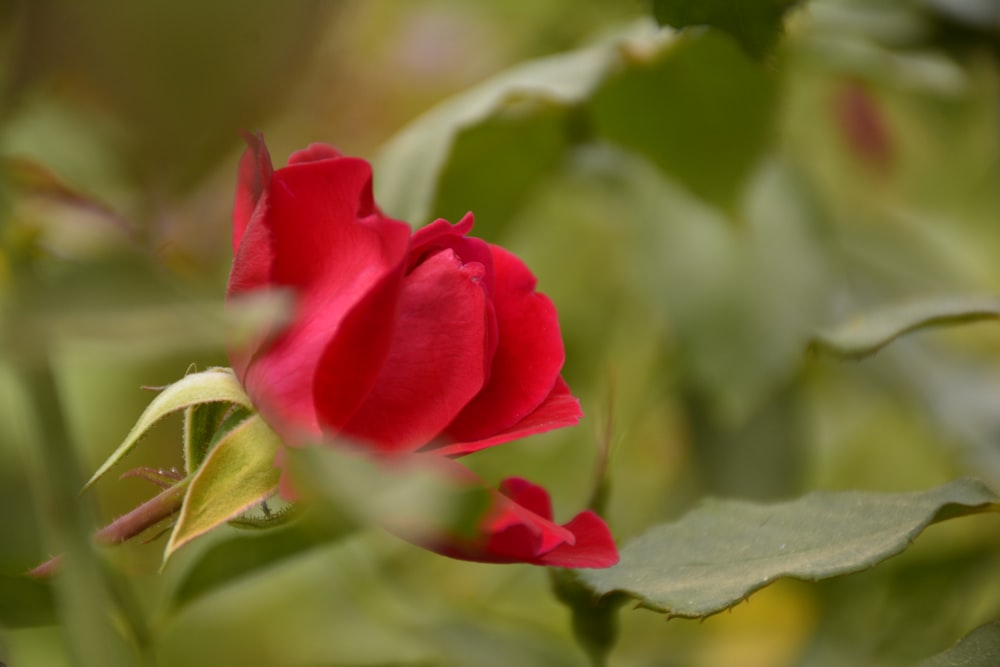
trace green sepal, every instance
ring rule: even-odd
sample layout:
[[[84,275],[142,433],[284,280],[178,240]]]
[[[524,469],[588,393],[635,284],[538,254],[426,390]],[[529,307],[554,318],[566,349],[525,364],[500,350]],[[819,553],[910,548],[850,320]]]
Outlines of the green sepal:
[[[146,409],[124,440],[83,487],[84,492],[126,456],[152,426],[168,415],[192,406],[209,403],[226,403],[239,405],[247,409],[252,409],[251,401],[231,369],[215,367],[201,372],[190,374],[177,382],[165,387]]]
[[[581,580],[577,572],[563,568],[548,568],[551,588],[557,599],[570,609],[573,634],[577,642],[587,655],[593,665],[604,665],[610,652],[617,642],[619,631],[618,611],[623,604],[629,600],[629,596],[622,593],[612,593],[599,597],[593,589]]]
[[[258,414],[254,413],[223,435],[212,448],[195,474],[185,496],[178,519],[164,552],[164,564],[175,551],[197,537],[240,515],[270,497],[277,489],[280,473],[274,466],[274,458],[282,442]]]
[[[184,460],[185,470],[189,475],[201,465],[218,433],[228,412],[233,408],[230,404],[219,402],[195,404],[184,409]]]

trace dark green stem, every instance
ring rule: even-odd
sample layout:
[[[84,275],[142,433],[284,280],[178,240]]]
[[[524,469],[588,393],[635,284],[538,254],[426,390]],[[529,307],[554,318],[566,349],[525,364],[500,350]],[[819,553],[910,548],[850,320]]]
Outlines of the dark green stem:
[[[618,610],[627,598],[617,594],[598,596],[591,588],[584,584],[573,570],[550,568],[549,573],[553,591],[557,598],[570,609],[573,633],[577,642],[587,655],[592,667],[606,667],[608,657],[618,639]]]

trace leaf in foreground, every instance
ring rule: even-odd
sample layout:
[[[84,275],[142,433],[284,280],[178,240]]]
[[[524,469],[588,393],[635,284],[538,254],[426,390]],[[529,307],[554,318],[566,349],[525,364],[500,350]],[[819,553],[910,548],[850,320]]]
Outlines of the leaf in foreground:
[[[334,508],[322,508],[325,512],[319,520],[315,515],[302,517],[288,525],[271,530],[240,533],[213,545],[200,555],[190,568],[184,572],[175,588],[170,602],[173,609],[178,609],[208,594],[321,546],[350,534],[356,526],[346,517],[336,513]]]
[[[812,349],[850,359],[858,359],[874,354],[900,336],[929,327],[960,324],[1000,318],[1000,297],[988,295],[968,295],[936,297],[882,308],[866,313],[857,315],[849,321],[819,333],[809,344]]]
[[[1000,620],[980,627],[974,630],[959,641],[955,646],[920,663],[917,667],[992,667],[1000,663]]]
[[[790,502],[767,504],[711,498],[676,522],[655,527],[622,548],[620,564],[605,570],[580,571],[580,576],[600,594],[620,591],[638,599],[640,606],[681,617],[705,617],[738,604],[752,593],[782,577],[817,580],[863,570],[903,551],[928,524],[950,518],[982,512],[1000,511],[997,496],[977,480],[963,479],[923,492],[885,493],[855,491],[815,492]]]

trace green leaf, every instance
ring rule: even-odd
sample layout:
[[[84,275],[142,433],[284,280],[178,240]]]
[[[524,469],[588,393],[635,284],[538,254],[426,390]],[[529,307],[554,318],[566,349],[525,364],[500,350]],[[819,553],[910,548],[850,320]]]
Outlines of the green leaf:
[[[736,206],[745,181],[769,142],[775,96],[775,84],[760,65],[750,60],[728,36],[711,31],[682,33],[668,47],[651,55],[643,53],[633,57],[627,67],[603,85],[592,101],[593,120],[598,133],[643,155],[698,196],[728,210]]]
[[[379,461],[340,443],[336,446],[319,446],[286,450],[286,459],[293,472],[297,490],[303,498],[295,503],[297,510],[290,522],[274,529],[236,536],[209,547],[181,577],[171,604],[176,609],[231,583],[310,549],[343,537],[362,526],[379,525],[416,541],[425,535],[441,536],[442,532],[460,535],[476,526],[490,499],[485,487],[469,484],[434,457],[418,456],[409,460]],[[212,451],[203,469],[223,446],[221,441]],[[234,517],[222,518],[221,514],[214,520],[216,525]]]
[[[675,38],[671,31],[656,31],[644,23],[628,32],[584,49],[531,62],[513,69],[433,109],[394,137],[384,148],[376,166],[376,198],[388,213],[419,226],[438,216],[454,220],[472,209],[487,225],[503,224],[558,164],[569,147],[596,134],[640,152],[701,197],[732,207],[743,183],[768,141],[776,87],[763,68],[748,58],[727,34],[697,31]]]
[[[479,204],[470,197],[451,195],[446,198],[446,212],[441,212],[441,181],[458,192],[465,182],[460,171],[475,157],[479,183],[490,183],[494,188],[486,195],[489,202],[497,199],[496,192],[502,191],[509,200],[513,191],[509,187],[497,188],[496,183],[506,183],[511,176],[518,184],[555,159],[566,139],[559,135],[568,131],[551,122],[563,115],[563,111],[585,102],[610,71],[623,65],[622,51],[627,44],[642,42],[646,49],[651,38],[658,45],[666,40],[661,36],[650,37],[650,27],[645,24],[628,35],[577,51],[536,60],[514,68],[436,107],[409,125],[385,145],[376,163],[376,199],[387,213],[421,227],[433,217],[445,213],[452,216],[460,215]],[[505,157],[483,161],[478,150],[499,145]],[[455,165],[450,166],[456,142],[461,139],[465,144]],[[526,174],[511,171],[526,170]]]
[[[967,295],[935,297],[882,308],[863,314],[857,315],[847,322],[816,335],[810,343],[810,348],[848,359],[859,359],[874,354],[900,336],[926,328],[967,323],[1000,318],[1000,297],[988,295]]]
[[[917,667],[993,667],[1000,663],[1000,620],[980,627],[974,630],[959,641],[955,646],[920,663]]]
[[[121,444],[100,467],[83,487],[84,492],[102,477],[132,449],[149,429],[164,417],[172,413],[198,404],[216,402],[234,403],[252,410],[252,404],[236,377],[230,369],[220,368],[213,368],[205,371],[188,375],[181,380],[166,387],[149,405]]]
[[[977,480],[963,479],[923,492],[899,493],[847,492],[815,492],[793,501],[773,504],[760,504],[734,500],[709,499],[676,522],[655,527],[621,549],[621,563],[609,569],[581,571],[581,577],[601,595],[619,590],[638,599],[643,607],[682,617],[704,617],[734,606],[759,589],[784,576],[813,581],[864,570],[902,551],[930,523],[968,514],[1000,511],[997,496]]]
[[[271,530],[239,534],[211,546],[184,572],[179,582],[173,589],[172,608],[176,610],[227,585],[291,558],[302,554],[309,550],[350,534],[357,525],[340,513],[322,508],[322,518],[318,519],[315,514],[307,513],[290,524]]]
[[[491,504],[488,490],[474,479],[469,479],[467,471],[457,463],[431,455],[419,455],[393,460],[379,460],[352,449],[344,442],[336,446],[320,446],[289,450],[286,459],[290,463],[297,489],[307,500],[319,500],[338,508],[363,525],[379,525],[416,543],[426,536],[433,538],[445,534],[460,536],[474,533],[481,517]]]
[[[432,214],[453,221],[472,210],[481,227],[488,224],[491,236],[522,207],[535,189],[557,165],[573,139],[570,128],[572,113],[565,103],[530,96],[520,101],[510,99],[491,116],[471,126],[457,129],[447,161],[440,173]],[[483,155],[491,156],[485,165]]]
[[[751,55],[758,57],[768,53],[783,32],[783,21],[785,13],[797,4],[797,0],[653,0],[653,13],[659,23],[679,28],[698,25],[712,26],[732,34]]]
[[[51,587],[48,582],[34,579],[25,575],[0,574],[0,627],[13,628],[47,625],[56,623],[58,617]]]
[[[274,458],[282,442],[258,414],[254,414],[226,434],[211,450],[190,483],[178,519],[165,550],[164,563],[178,549],[195,538],[224,523],[264,500],[276,491],[280,473],[274,466]]]

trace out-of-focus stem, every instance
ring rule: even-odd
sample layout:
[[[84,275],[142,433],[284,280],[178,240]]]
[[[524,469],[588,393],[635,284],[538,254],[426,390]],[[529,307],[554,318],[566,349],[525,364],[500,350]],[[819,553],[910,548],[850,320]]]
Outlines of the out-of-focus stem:
[[[66,574],[55,587],[58,610],[67,639],[79,664],[123,665],[135,662],[113,625],[114,615],[124,619],[140,653],[148,646],[148,632],[143,619],[135,614],[129,614],[121,604],[121,589],[90,551],[86,533],[87,513],[75,496],[81,482],[76,470],[74,453],[59,403],[53,373],[45,353],[37,355],[26,355],[21,363],[20,376],[34,407],[38,432],[36,441],[28,447],[36,453],[36,492],[48,538],[58,550],[66,551]]]
[[[109,545],[119,544],[142,533],[176,513],[180,510],[186,490],[190,482],[190,478],[185,478],[96,532],[93,536],[98,543]],[[28,572],[29,575],[40,578],[51,576],[59,569],[63,559],[61,555],[52,558]]]
[[[138,535],[179,511],[187,488],[191,478],[187,478],[166,489],[159,494],[96,532],[95,537],[98,542],[105,544],[118,544]]]

